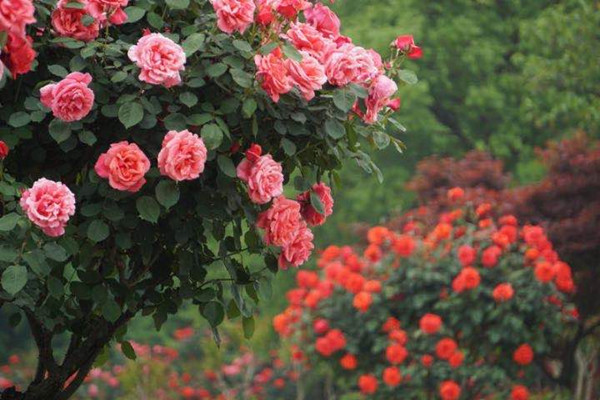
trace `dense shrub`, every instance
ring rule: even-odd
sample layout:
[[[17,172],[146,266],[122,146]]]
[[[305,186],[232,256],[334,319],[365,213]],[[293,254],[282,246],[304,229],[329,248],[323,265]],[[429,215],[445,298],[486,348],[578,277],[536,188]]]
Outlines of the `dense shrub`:
[[[311,226],[321,224],[332,211],[333,199],[327,182],[335,181],[343,159],[353,159],[366,171],[380,173],[365,151],[370,144],[379,148],[402,144],[384,130],[387,122],[403,127],[390,116],[398,107],[397,84],[416,83],[416,74],[401,68],[404,59],[422,55],[410,35],[397,38],[388,60],[340,35],[340,21],[328,7],[303,1],[205,0],[129,1],[90,0],[62,1],[0,0],[0,42],[4,70],[0,118],[0,192],[1,278],[0,305],[9,308],[13,324],[25,315],[40,352],[39,367],[25,395],[9,388],[0,398],[66,399],[79,387],[95,359],[115,336],[132,357],[132,346],[124,339],[126,323],[139,313],[153,317],[157,328],[187,300],[194,301],[215,330],[227,313],[231,317],[242,315],[247,335],[254,331],[253,310],[262,295],[270,290],[270,271],[304,263],[313,249]],[[70,333],[64,360],[58,361],[52,339]],[[283,197],[283,185],[293,180],[298,196],[296,200]]]
[[[298,346],[297,359],[307,359],[306,365],[327,365],[332,370],[336,385],[341,392],[357,390],[374,398],[419,398],[433,395],[444,400],[473,399],[494,395],[515,400],[529,398],[526,393],[550,387],[549,376],[555,377],[559,371],[552,368],[553,349],[566,327],[577,319],[577,311],[568,301],[574,289],[570,266],[560,260],[541,226],[520,225],[513,215],[491,218],[492,205],[487,203],[474,208],[468,204],[443,213],[436,225],[427,225],[412,221],[397,232],[381,226],[368,230],[368,245],[360,255],[348,247],[332,246],[324,250],[318,262],[319,271],[298,271],[297,287],[286,293],[290,306],[273,320],[279,334]],[[464,201],[462,189],[454,188],[447,194],[456,204]]]

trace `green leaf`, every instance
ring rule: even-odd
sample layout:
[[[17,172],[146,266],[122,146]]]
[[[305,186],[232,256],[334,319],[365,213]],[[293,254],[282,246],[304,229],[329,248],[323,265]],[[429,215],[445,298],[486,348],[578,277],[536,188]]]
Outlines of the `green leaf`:
[[[194,33],[185,39],[182,46],[187,57],[191,56],[193,54],[201,48],[204,42],[205,38],[205,34],[201,33]]]
[[[186,9],[189,5],[190,1],[188,0],[166,0],[166,2],[169,6],[169,7],[173,9],[177,9],[181,10]]]
[[[50,272],[50,267],[46,261],[44,253],[39,249],[35,249],[31,251],[23,254],[22,258],[37,275],[43,277],[47,276]]]
[[[399,70],[398,73],[398,78],[404,82],[410,85],[415,85],[418,81],[417,75],[412,71],[410,70]]]
[[[179,189],[175,181],[169,180],[161,180],[157,185],[155,189],[155,194],[158,201],[163,206],[167,209],[171,208],[174,205],[179,201],[180,195]]]
[[[87,27],[94,23],[95,19],[90,15],[86,15],[88,14],[84,15],[83,15],[81,19],[82,24]]]
[[[108,298],[104,304],[102,308],[102,314],[105,319],[113,324],[119,318],[121,314],[121,310],[119,306],[113,298]]]
[[[147,196],[143,196],[138,198],[136,202],[136,207],[139,213],[140,218],[149,222],[156,223],[158,220],[160,213],[160,207],[154,198]]]
[[[284,150],[285,154],[289,156],[293,156],[296,152],[296,146],[293,142],[286,138],[282,138],[281,144]]]
[[[349,112],[356,101],[357,97],[355,93],[348,89],[344,88],[345,89],[340,89],[336,90],[333,94],[333,101],[335,106],[339,109],[344,112]]]
[[[19,254],[14,248],[2,245],[1,247],[0,245],[0,261],[8,262],[12,262],[16,260]]]
[[[51,242],[44,245],[44,252],[47,257],[55,261],[59,262],[63,262],[67,260],[68,256],[66,250],[61,246],[56,243]]]
[[[211,123],[203,126],[201,130],[201,136],[205,144],[209,150],[213,150],[219,147],[222,142],[223,138],[223,133],[219,126]]]
[[[50,276],[47,281],[47,287],[50,295],[55,298],[59,298],[63,296],[64,294],[64,288],[63,284],[61,280],[53,276]]]
[[[30,123],[31,122],[31,118],[29,114],[23,111],[13,113],[9,118],[8,124],[16,128],[24,126]]]
[[[20,218],[21,218],[19,214],[15,213],[10,213],[0,218],[0,231],[7,232],[13,230],[15,227]]]
[[[82,131],[79,131],[78,134],[79,141],[89,146],[93,146],[97,141],[97,139],[93,132],[86,130]]]
[[[283,52],[286,57],[293,60],[297,62],[301,62],[303,58],[301,53],[299,53],[297,49],[290,44],[288,43],[284,43],[283,48]]]
[[[252,47],[248,42],[241,40],[234,40],[233,42],[233,46],[239,50],[245,52],[251,52],[253,51]]]
[[[48,126],[50,136],[59,144],[64,142],[71,137],[71,126],[67,123],[61,120],[54,118],[56,119],[52,120]]]
[[[249,88],[253,86],[254,82],[254,76],[240,69],[232,68],[230,71],[232,78],[240,87],[245,88]]]
[[[68,72],[63,66],[55,64],[54,65],[50,65],[47,67],[50,73],[59,77],[64,78],[67,74],[68,76]]]
[[[228,67],[225,64],[221,63],[215,63],[206,68],[206,72],[208,76],[212,78],[216,78],[222,75],[226,72]]]
[[[127,78],[128,74],[124,71],[117,71],[111,78],[111,82],[116,83],[121,82]]]
[[[221,155],[219,155],[217,159],[217,164],[218,162],[219,167],[224,174],[230,177],[234,178],[237,176],[236,171],[236,169],[231,159],[228,157]]]
[[[257,104],[255,100],[252,98],[248,98],[244,100],[242,108],[243,114],[245,118],[250,118],[255,112],[257,108]]]
[[[249,317],[243,317],[242,321],[244,336],[246,339],[250,339],[253,335],[255,330],[255,321],[253,317],[253,316]]]
[[[134,102],[124,102],[120,107],[118,113],[118,117],[121,122],[125,127],[125,128],[129,128],[139,123],[143,119],[144,113],[143,107],[140,103]]]
[[[311,204],[313,207],[319,214],[324,215],[325,213],[324,206],[320,198],[315,192],[311,190],[310,193],[310,200]]]
[[[131,6],[124,9],[128,17],[126,22],[124,23],[133,23],[139,21],[145,14],[146,12],[147,11],[139,7]]]
[[[190,108],[197,104],[198,100],[197,96],[190,92],[185,92],[181,94],[180,93],[179,99],[183,104]]]
[[[330,119],[325,122],[325,130],[330,137],[334,139],[339,139],[343,137],[346,133],[345,128],[343,124],[337,120],[333,119]]]
[[[183,114],[179,113],[174,113],[169,115],[163,120],[165,127],[169,130],[173,130],[180,131],[186,128],[187,124],[186,118]]]
[[[128,359],[132,360],[136,360],[137,356],[133,347],[129,341],[123,341],[125,342],[121,342],[121,348],[122,352]]]
[[[90,223],[87,230],[87,234],[88,238],[94,242],[100,242],[104,240],[109,236],[110,230],[108,225],[104,222],[100,220],[95,220]]]
[[[211,301],[207,303],[202,307],[202,314],[207,321],[212,325],[210,326],[216,327],[221,324],[224,318],[224,311],[222,306],[219,302]]]
[[[264,55],[271,53],[274,49],[278,47],[278,43],[276,42],[272,42],[264,45],[259,49],[259,52]]]
[[[149,12],[146,17],[147,20],[150,25],[154,28],[158,30],[162,29],[164,22],[161,16],[156,13],[152,12]]]
[[[27,268],[24,266],[18,265],[14,265],[7,268],[3,273],[1,279],[2,288],[8,293],[12,296],[22,290],[25,286],[27,282]]]

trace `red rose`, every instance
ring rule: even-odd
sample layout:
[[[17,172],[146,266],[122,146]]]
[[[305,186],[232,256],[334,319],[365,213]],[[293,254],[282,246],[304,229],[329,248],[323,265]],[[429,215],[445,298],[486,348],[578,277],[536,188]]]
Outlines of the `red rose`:
[[[530,345],[525,343],[518,347],[513,354],[513,358],[514,362],[522,366],[528,365],[533,361],[534,355],[533,351]]]
[[[0,140],[0,160],[1,160],[7,157],[9,153],[9,148],[6,144],[5,142]]]
[[[435,314],[428,313],[423,316],[420,320],[419,324],[421,331],[427,334],[433,334],[437,333],[440,329],[442,324],[442,318]]]

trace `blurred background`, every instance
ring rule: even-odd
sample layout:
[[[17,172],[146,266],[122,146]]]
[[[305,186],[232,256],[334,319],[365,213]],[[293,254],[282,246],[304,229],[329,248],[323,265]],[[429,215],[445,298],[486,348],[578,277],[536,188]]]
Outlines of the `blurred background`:
[[[453,186],[476,187],[506,199],[528,220],[545,225],[561,257],[575,267],[578,290],[576,301],[582,320],[594,324],[600,311],[597,289],[600,279],[600,152],[596,143],[600,130],[600,2],[588,0],[450,0],[432,1],[410,0],[339,0],[331,6],[342,19],[342,31],[360,45],[387,55],[391,41],[400,34],[412,34],[423,49],[424,57],[409,63],[419,76],[419,84],[401,89],[402,104],[397,117],[407,129],[402,138],[407,148],[402,156],[392,148],[371,154],[385,176],[383,185],[353,164],[346,165],[341,175],[342,187],[335,194],[334,214],[325,225],[314,231],[319,250],[331,244],[355,244],[360,242],[362,227],[390,221],[419,206],[435,201],[438,195]],[[289,351],[278,340],[270,320],[285,307],[285,291],[294,284],[294,271],[282,271],[274,281],[271,301],[262,304],[253,339],[243,339],[239,320],[234,320],[224,329],[222,348],[218,350],[194,306],[169,320],[158,333],[150,321],[137,321],[125,335],[136,345],[138,361],[127,361],[117,349],[104,357],[111,361],[95,372],[80,392],[80,398],[123,399],[210,398],[198,386],[199,379],[224,393],[248,381],[271,382],[265,398],[297,398],[297,388],[285,388],[296,372],[285,359]],[[0,321],[0,365],[0,387],[29,373],[35,357],[23,323],[15,331],[4,317]],[[318,373],[315,379],[315,398],[327,398],[318,390]],[[560,398],[557,390],[545,398]],[[236,399],[252,398],[233,392]],[[597,348],[597,335],[591,346]]]

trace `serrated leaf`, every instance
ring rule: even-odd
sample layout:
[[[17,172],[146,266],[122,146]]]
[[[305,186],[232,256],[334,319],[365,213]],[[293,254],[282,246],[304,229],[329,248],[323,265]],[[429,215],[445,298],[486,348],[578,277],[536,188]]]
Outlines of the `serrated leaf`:
[[[144,113],[143,107],[140,103],[134,102],[126,102],[119,106],[118,117],[121,122],[127,129],[139,123],[143,119]]]
[[[20,265],[14,265],[7,268],[3,273],[1,279],[2,288],[8,293],[12,296],[16,294],[24,288],[27,282],[27,267]]]
[[[185,39],[182,46],[187,57],[191,56],[193,54],[201,48],[203,44],[206,36],[202,33],[194,33]]]
[[[225,64],[221,63],[215,63],[206,68],[206,72],[208,76],[212,78],[216,78],[222,75],[226,72],[228,67]]]
[[[10,115],[8,122],[9,125],[16,128],[24,126],[30,123],[31,119],[30,114],[21,110]]]
[[[253,317],[249,317],[243,317],[242,321],[244,336],[246,339],[250,339],[253,335],[255,330],[255,321]]]
[[[50,65],[47,67],[50,73],[51,73],[56,76],[63,78],[68,74],[68,72],[64,67],[60,65],[54,64],[55,65]]]
[[[398,78],[404,82],[410,85],[415,85],[418,81],[417,75],[412,71],[410,70],[401,70],[399,71],[398,72]]]
[[[94,242],[100,242],[104,240],[109,236],[110,232],[109,226],[104,222],[100,220],[95,220],[90,223],[87,230],[87,234],[88,238]]]
[[[356,101],[357,97],[355,93],[348,89],[339,89],[334,92],[333,97],[333,101],[335,106],[339,109],[344,112],[349,112]]]
[[[121,314],[121,310],[119,306],[113,298],[109,298],[104,304],[102,308],[102,314],[105,319],[113,324],[119,318]]]
[[[43,277],[47,276],[50,272],[50,268],[47,262],[43,251],[35,249],[31,251],[23,254],[22,258],[37,275]]]
[[[68,256],[67,252],[63,247],[56,243],[51,242],[44,245],[43,249],[46,256],[51,259],[58,262],[63,262],[67,260]]]
[[[180,195],[179,189],[175,181],[167,180],[161,180],[157,185],[155,190],[155,194],[158,201],[163,206],[167,209],[171,208],[174,205],[179,201]]]
[[[189,6],[190,2],[189,0],[166,0],[166,2],[169,6],[170,8],[179,10],[183,10],[187,8]]]
[[[219,302],[211,301],[207,303],[202,307],[202,314],[207,321],[209,322],[212,327],[216,327],[220,325],[224,318],[224,311],[222,306]]]
[[[242,107],[243,114],[245,118],[250,118],[255,112],[257,108],[257,104],[255,100],[252,98],[248,98],[244,100]]]
[[[124,23],[133,23],[139,21],[145,14],[146,12],[147,11],[139,7],[132,6],[125,8],[125,13],[126,13],[128,17],[126,22]]]
[[[293,156],[296,152],[296,146],[293,142],[286,138],[282,138],[281,144],[284,150],[285,154],[289,156]]]
[[[218,125],[212,123],[203,126],[201,130],[201,136],[206,146],[209,150],[213,150],[219,147],[222,142],[223,138],[223,133],[221,129]]]
[[[319,196],[315,192],[311,190],[310,193],[310,200],[311,204],[313,207],[319,214],[324,215],[325,211],[324,206]]]
[[[339,139],[343,137],[346,133],[345,128],[343,124],[337,120],[333,119],[330,119],[325,122],[325,130],[330,137],[334,139]]]
[[[10,213],[0,218],[0,231],[7,232],[13,230],[15,227],[20,218],[21,218],[19,214],[15,213]]]
[[[217,164],[218,162],[219,167],[224,174],[230,177],[234,178],[237,176],[236,173],[236,169],[231,159],[228,157],[221,155],[219,155],[217,159]]]
[[[284,43],[283,46],[283,52],[286,57],[293,60],[297,62],[301,62],[303,58],[302,55],[295,47],[288,43]]]
[[[137,356],[135,351],[133,347],[129,341],[123,341],[125,342],[121,342],[121,348],[122,352],[128,359],[132,360],[136,360]]]
[[[50,136],[59,144],[65,142],[71,135],[71,128],[69,124],[60,120],[55,118],[56,119],[52,120],[48,126]]]
[[[149,222],[153,223],[157,223],[160,213],[160,207],[154,198],[147,196],[143,196],[138,198],[136,202],[136,207],[138,211],[140,218]]]
[[[253,51],[252,47],[248,42],[241,40],[234,40],[233,42],[233,46],[239,50],[245,52],[251,52]]]
[[[181,94],[180,93],[179,99],[183,104],[190,108],[197,104],[198,100],[197,96],[190,92],[185,92]]]

